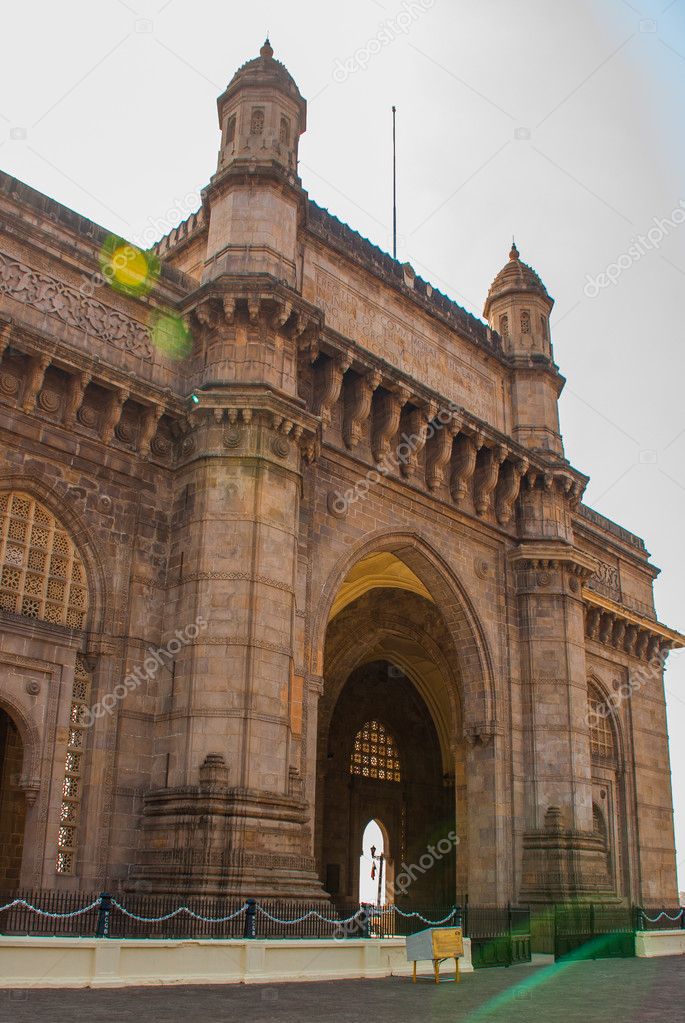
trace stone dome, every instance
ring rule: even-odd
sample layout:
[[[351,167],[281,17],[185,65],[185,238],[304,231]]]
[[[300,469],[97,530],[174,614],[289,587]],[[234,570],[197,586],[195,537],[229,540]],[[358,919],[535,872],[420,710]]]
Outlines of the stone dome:
[[[260,83],[267,77],[276,79],[299,94],[299,90],[296,83],[284,64],[274,58],[274,51],[267,37],[260,51],[259,56],[246,62],[235,73],[228,86],[226,91],[232,91],[236,84],[249,84],[250,79]]]
[[[539,295],[551,303],[552,301],[539,275],[529,266],[521,261],[519,251],[514,242],[509,255],[509,261],[497,275],[489,290],[485,306],[484,314],[487,319],[493,301],[503,295],[517,293],[531,293]]]

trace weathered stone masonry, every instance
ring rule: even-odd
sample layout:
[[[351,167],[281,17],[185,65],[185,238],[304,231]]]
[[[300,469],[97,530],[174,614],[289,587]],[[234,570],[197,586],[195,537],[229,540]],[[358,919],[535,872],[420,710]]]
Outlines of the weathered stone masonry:
[[[0,879],[5,887],[112,888],[356,899],[362,828],[374,817],[384,828],[389,881],[453,830],[457,849],[396,897],[416,905],[467,897],[474,903],[543,902],[573,896],[669,904],[677,895],[663,677],[666,653],[683,638],[657,621],[651,588],[656,574],[641,540],[581,504],[587,479],[565,460],[556,405],[564,383],[554,362],[549,323],[553,300],[515,247],[490,288],[481,322],[310,201],[297,175],[298,142],[306,126],[306,102],[267,42],[256,59],[241,67],[219,100],[220,153],[200,209],[156,245],[162,271],[148,296],[135,297],[94,281],[109,233],[8,176],[0,175]],[[151,325],[160,311],[184,318],[193,333],[192,353],[177,361],[157,345]],[[386,741],[401,765],[385,776]]]

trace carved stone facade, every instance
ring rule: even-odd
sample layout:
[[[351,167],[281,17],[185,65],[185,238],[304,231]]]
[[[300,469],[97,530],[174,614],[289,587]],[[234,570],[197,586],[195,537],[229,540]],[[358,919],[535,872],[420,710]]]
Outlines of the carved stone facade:
[[[222,149],[199,210],[155,247],[160,266],[144,295],[113,286],[100,274],[108,233],[8,176],[0,176],[0,779],[0,877],[6,885],[277,895],[317,900],[357,898],[361,835],[369,818],[382,824],[390,879],[413,871],[411,882],[386,893],[410,906],[468,897],[472,903],[543,902],[572,896],[670,904],[676,895],[669,765],[662,676],[667,651],[684,640],[657,621],[651,589],[656,574],[642,541],[581,504],[587,479],[565,459],[556,405],[564,382],[553,360],[549,321],[553,300],[516,248],[493,283],[481,322],[310,201],[296,173],[307,104],[268,44],[233,77],[219,103]],[[193,341],[187,353],[166,343],[175,329]]]

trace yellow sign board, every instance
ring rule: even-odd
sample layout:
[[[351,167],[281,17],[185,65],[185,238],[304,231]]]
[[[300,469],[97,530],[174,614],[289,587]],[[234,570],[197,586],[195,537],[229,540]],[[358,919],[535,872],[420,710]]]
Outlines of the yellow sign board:
[[[433,959],[450,958],[464,955],[463,940],[463,933],[461,928],[442,928],[433,930],[432,935]]]

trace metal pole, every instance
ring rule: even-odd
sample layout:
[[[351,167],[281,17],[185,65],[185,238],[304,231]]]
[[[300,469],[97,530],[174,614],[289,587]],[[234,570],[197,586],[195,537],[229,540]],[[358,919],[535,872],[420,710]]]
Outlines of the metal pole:
[[[383,877],[384,863],[384,855],[382,852],[379,857],[379,872],[378,889],[377,902],[378,908],[382,906]]]
[[[397,260],[397,173],[396,150],[396,108],[393,104],[392,110],[393,120],[393,258]]]

